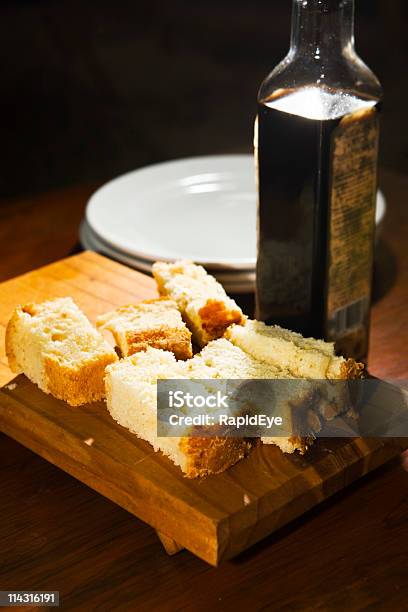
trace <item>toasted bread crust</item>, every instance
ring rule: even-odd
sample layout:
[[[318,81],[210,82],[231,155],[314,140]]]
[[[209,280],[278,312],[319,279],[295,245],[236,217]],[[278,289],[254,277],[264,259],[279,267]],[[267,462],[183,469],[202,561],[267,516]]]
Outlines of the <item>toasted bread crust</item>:
[[[153,276],[156,282],[158,292],[160,296],[158,299],[166,299],[168,298],[166,289],[165,288],[165,281],[157,272],[153,267]]]
[[[200,317],[203,330],[207,333],[208,337],[207,341],[221,337],[225,332],[228,327],[234,323],[239,324],[243,324],[245,319],[240,311],[227,309],[224,302],[214,299],[208,299],[205,305],[200,309],[198,313]]]
[[[128,356],[137,352],[144,351],[149,347],[160,349],[174,353],[176,358],[184,360],[192,357],[191,332],[186,328],[182,329],[178,328],[171,328],[163,325],[162,327],[142,332],[126,332],[126,339],[128,346]]]
[[[305,454],[306,452],[313,442],[314,438],[308,437],[304,437],[294,436],[290,438],[289,439],[289,443],[293,445],[293,450],[292,452],[298,451],[301,455]]]
[[[114,337],[116,345],[124,358],[137,352],[144,351],[149,347],[170,351],[179,359],[187,359],[192,357],[191,334],[183,321],[176,302],[166,297],[145,300],[138,303],[125,305],[98,317],[96,324],[98,328],[110,331]]]
[[[305,437],[293,436],[287,439],[283,438],[267,437],[261,437],[262,443],[267,445],[272,444],[278,446],[282,452],[290,454],[297,452],[301,455],[304,455],[313,443],[314,439],[313,437]]]
[[[16,335],[16,327],[18,323],[19,319],[19,315],[21,311],[21,307],[19,305],[14,311],[7,325],[5,335],[5,348],[6,354],[8,361],[9,366],[13,373],[21,373],[22,369],[18,365],[17,358],[14,345],[14,339]]]
[[[72,406],[77,406],[101,400],[105,397],[105,391],[104,378],[106,366],[116,361],[113,355],[108,354],[102,357],[96,357],[92,360],[76,369],[72,369],[62,365],[52,356],[44,356],[44,363],[45,383],[48,392],[55,397],[65,401]]]
[[[153,304],[162,302],[166,303],[165,302],[169,301],[169,298],[165,296],[161,296],[157,298],[151,298],[143,300],[142,304]],[[122,310],[120,306],[118,310]],[[130,304],[129,304],[130,306],[132,305]]]
[[[184,320],[192,332],[195,342],[202,347],[211,341],[221,337],[228,326],[234,323],[242,324],[246,319],[238,305],[228,296],[220,283],[212,276],[207,273],[203,267],[186,260],[182,260],[172,264],[163,262],[156,262],[153,266],[152,272],[157,284],[158,291],[162,295],[166,295],[177,302]]]
[[[221,473],[236,463],[248,453],[251,447],[251,443],[241,438],[226,438],[216,437],[212,438],[196,437],[190,437],[180,439],[180,448],[184,454],[188,457],[188,462],[185,476],[189,478],[203,477],[208,475]]]
[[[5,344],[6,352],[10,368],[15,373],[24,373],[45,392],[74,406],[100,400],[104,397],[104,371],[106,366],[119,358],[107,344],[105,350],[71,365],[62,362],[58,356],[49,351],[41,340],[37,343],[37,352],[31,361],[38,366],[36,372],[27,367],[27,359],[25,351],[27,350],[27,339],[31,339],[29,333],[22,336],[23,317],[34,316],[41,311],[41,304],[30,304],[16,307],[9,321],[6,329]],[[66,319],[69,315],[63,311],[60,316],[61,321]],[[78,334],[82,333],[78,330]]]
[[[340,379],[356,379],[364,377],[365,371],[365,367],[363,363],[357,362],[354,359],[348,358],[342,365],[340,373]]]

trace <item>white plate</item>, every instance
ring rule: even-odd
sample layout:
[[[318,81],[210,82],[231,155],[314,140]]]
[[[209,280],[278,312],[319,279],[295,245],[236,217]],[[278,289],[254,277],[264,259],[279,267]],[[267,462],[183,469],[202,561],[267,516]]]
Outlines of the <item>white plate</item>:
[[[113,248],[147,263],[158,259],[172,261],[182,258],[190,259],[209,268],[226,268],[230,271],[255,268],[256,252],[256,200],[253,157],[249,155],[224,155],[189,158],[157,164],[128,173],[104,185],[93,195],[88,203],[86,217],[90,227],[99,238]],[[384,196],[379,191],[377,199],[376,222],[380,223],[385,211]]]
[[[113,248],[98,239],[84,220],[81,224],[79,233],[80,241],[83,247],[88,250],[96,251],[140,271],[151,274],[151,270],[152,264],[128,255]],[[255,285],[255,273],[245,274],[238,273],[235,275],[229,274],[225,275],[219,274],[216,269],[213,273],[216,277],[223,285],[226,291],[230,293],[249,293],[254,291]]]
[[[91,228],[105,241],[130,255],[153,261],[158,259],[171,261],[182,258],[191,259],[208,267],[254,268],[255,264],[256,232],[256,204],[253,159],[247,155],[227,155],[190,158],[158,164],[128,173],[106,184],[92,196],[87,206],[86,217]]]

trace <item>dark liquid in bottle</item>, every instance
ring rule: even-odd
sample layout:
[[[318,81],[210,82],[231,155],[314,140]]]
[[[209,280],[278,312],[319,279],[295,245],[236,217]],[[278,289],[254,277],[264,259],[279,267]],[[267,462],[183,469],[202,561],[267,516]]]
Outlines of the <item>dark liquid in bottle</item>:
[[[328,305],[336,302],[329,298],[329,292],[336,283],[336,270],[329,283],[328,268],[331,256],[329,239],[331,218],[330,213],[333,190],[333,134],[344,116],[361,116],[365,109],[373,109],[378,102],[374,100],[365,100],[351,94],[339,93],[310,87],[292,91],[286,91],[258,104],[258,143],[259,221],[257,275],[257,317],[269,323],[275,323],[309,336],[340,341],[342,352],[358,357],[363,357],[367,349],[370,277],[364,289],[357,289],[357,299],[352,298],[348,312],[347,304],[333,312],[328,312]],[[367,183],[364,193],[351,204],[347,214],[356,216],[356,223],[366,222],[374,206],[375,190],[375,175],[372,185]],[[337,170],[337,199],[355,197],[356,188],[347,184],[350,169],[342,174]],[[369,264],[367,260],[365,270],[359,269],[356,274],[370,276]],[[365,258],[372,260],[372,238],[367,250]],[[351,234],[347,249],[353,249],[352,242],[355,238]],[[349,223],[345,230],[352,233],[353,224]],[[342,143],[352,148],[352,141]],[[369,170],[375,173],[375,164]],[[365,226],[366,235],[371,230]]]

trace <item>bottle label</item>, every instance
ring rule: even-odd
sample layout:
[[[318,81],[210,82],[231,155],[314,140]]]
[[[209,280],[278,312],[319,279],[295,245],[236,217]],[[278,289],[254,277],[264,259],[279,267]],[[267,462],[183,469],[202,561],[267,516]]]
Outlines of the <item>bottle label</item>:
[[[369,108],[347,115],[342,119],[332,134],[331,151],[330,203],[328,222],[329,226],[326,315],[327,339],[336,340],[339,348],[344,354],[365,352],[367,342],[369,310],[370,306],[375,226],[375,216],[379,122],[378,113],[375,108]]]

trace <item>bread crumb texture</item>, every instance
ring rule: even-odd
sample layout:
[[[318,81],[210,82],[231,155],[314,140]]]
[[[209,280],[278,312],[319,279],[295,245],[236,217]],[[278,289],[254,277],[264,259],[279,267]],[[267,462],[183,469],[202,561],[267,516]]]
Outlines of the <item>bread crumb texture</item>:
[[[189,359],[192,355],[191,333],[186,326],[182,318],[176,302],[163,296],[162,298],[146,300],[135,304],[130,304],[99,316],[97,320],[97,327],[111,332],[124,358],[137,352],[144,351],[149,347],[170,351],[179,359]]]
[[[118,356],[69,296],[38,303],[32,303],[16,307],[6,328],[6,352],[10,367],[14,373],[23,373],[45,392],[74,406],[99,400],[104,397],[104,370],[107,365],[117,361]]]
[[[305,397],[313,397],[315,387],[311,379],[338,378],[360,375],[362,365],[336,356],[332,344],[302,336],[276,326],[270,328],[256,321],[247,321],[244,326],[234,325],[226,332],[227,338],[221,338],[210,342],[193,358],[183,362],[177,361],[173,354],[161,350],[151,349],[108,367],[106,380],[108,409],[115,420],[152,444],[155,450],[160,450],[180,466],[186,475],[192,477],[220,471],[233,464],[246,454],[250,447],[244,440],[219,438],[191,438],[187,427],[184,437],[174,438],[156,438],[156,384],[158,379],[206,379],[206,386],[210,379],[296,379]],[[324,418],[333,418],[347,407],[341,389],[334,388],[331,395],[327,396],[326,385],[322,385],[321,397],[314,407],[313,419],[320,425],[320,415]],[[277,445],[283,452],[292,453],[296,450],[303,454],[313,442],[313,437],[262,437],[264,443]]]
[[[303,337],[302,335],[282,328],[276,325],[270,325],[254,320],[247,320],[244,326],[231,326],[224,335],[235,345],[262,362],[288,370],[292,376],[297,377],[315,379],[345,379],[362,377],[364,365],[353,360],[335,355],[333,343]]]
[[[241,324],[245,321],[245,317],[236,302],[227,295],[222,285],[201,266],[195,264],[190,261],[184,260],[173,263],[157,262],[153,265],[153,274],[158,286],[159,293],[175,300],[182,315],[193,335],[194,340],[200,347],[204,346],[209,342],[222,336],[231,323]]]
[[[186,427],[184,437],[157,437],[157,379],[208,379],[220,377],[220,372],[201,353],[187,361],[177,361],[172,353],[150,347],[146,352],[133,355],[107,367],[106,372],[106,390],[108,411],[117,422],[151,444],[155,450],[159,450],[180,467],[186,476],[191,478],[222,472],[245,456],[251,446],[250,442],[239,438],[226,438],[220,437],[202,438],[189,436],[192,428]],[[221,347],[213,347],[217,344],[226,345],[234,352],[242,353],[225,340],[221,339],[211,343],[206,349],[220,353]]]

